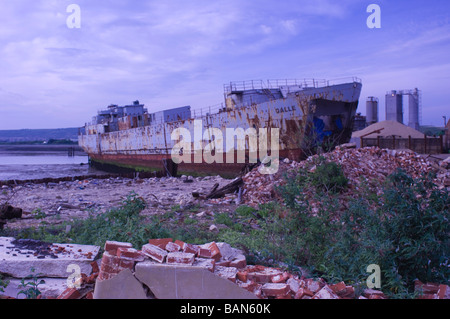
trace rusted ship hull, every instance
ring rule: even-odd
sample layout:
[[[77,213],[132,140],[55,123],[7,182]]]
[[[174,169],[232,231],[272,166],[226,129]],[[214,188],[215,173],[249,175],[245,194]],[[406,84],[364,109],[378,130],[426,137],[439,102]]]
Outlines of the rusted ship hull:
[[[261,140],[244,137],[246,161],[239,160],[238,147],[238,138],[230,140],[226,132],[241,129],[247,132],[253,128],[258,134],[260,129],[267,129],[268,136],[275,129],[279,129],[279,137],[278,141],[268,140],[267,154],[271,153],[273,144],[277,144],[277,155],[281,158],[299,160],[314,147],[320,144],[329,147],[349,141],[353,127],[353,123],[362,86],[358,79],[342,84],[331,85],[327,82],[323,85],[291,84],[267,87],[241,82],[239,86],[232,82],[225,89],[225,103],[216,110],[208,108],[185,115],[181,113],[181,109],[174,113],[176,118],[168,116],[158,121],[154,114],[146,112],[122,117],[114,131],[112,116],[85,126],[85,132],[79,135],[79,144],[89,155],[92,163],[113,165],[138,170],[165,170],[173,158],[173,151],[179,141],[173,138],[173,132],[182,127],[188,133],[191,144],[184,160],[177,165],[179,174],[210,174],[231,175],[238,173],[244,166],[256,162],[248,156],[251,149],[261,149]],[[201,154],[209,148],[214,150],[214,162],[206,161]]]

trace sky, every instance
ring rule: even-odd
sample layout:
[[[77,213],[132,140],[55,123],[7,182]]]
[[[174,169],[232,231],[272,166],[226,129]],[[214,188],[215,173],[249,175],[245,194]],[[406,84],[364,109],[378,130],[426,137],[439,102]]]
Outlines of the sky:
[[[366,113],[365,101],[370,95],[379,98],[379,120],[385,120],[385,93],[392,90],[407,90],[418,88],[422,94],[422,125],[443,126],[445,116],[450,120],[450,0],[368,0],[257,0],[138,0],[0,0],[0,129],[21,129],[81,127],[99,111],[111,104],[127,105],[138,99],[150,112],[188,105],[194,108],[203,108],[224,102],[223,85],[232,81],[305,78],[328,79],[359,77],[363,85],[358,112]],[[380,9],[379,20],[372,20],[373,11],[367,12],[369,4],[377,4]],[[380,28],[369,28],[367,19],[380,22]],[[71,4],[78,4],[79,11],[72,10]]]

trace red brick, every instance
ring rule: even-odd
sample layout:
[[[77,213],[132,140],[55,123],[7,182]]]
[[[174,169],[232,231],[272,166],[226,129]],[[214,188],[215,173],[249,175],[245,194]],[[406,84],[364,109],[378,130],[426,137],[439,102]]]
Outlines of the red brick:
[[[104,246],[104,250],[112,255],[116,255],[117,253],[117,249],[122,247],[123,248],[132,248],[132,244],[130,243],[114,241],[106,241]]]
[[[163,249],[159,247],[152,244],[147,244],[142,246],[142,253],[143,253],[158,262],[163,263],[168,253]]]
[[[304,285],[304,282],[296,278],[289,278],[286,282],[290,288],[290,289],[292,293],[296,294],[299,289]]]
[[[136,261],[130,260],[121,259],[119,263],[119,268],[122,268],[119,270],[128,269],[133,269],[135,262]]]
[[[208,249],[211,250],[212,254],[211,258],[215,259],[216,261],[220,259],[222,256],[220,250],[215,242],[214,242],[207,244]]]
[[[173,239],[171,238],[164,238],[160,239],[150,239],[148,243],[158,247],[162,249],[166,249],[165,248],[168,242],[173,242]]]
[[[328,286],[340,297],[343,298],[354,298],[355,294],[355,290],[354,287],[345,285],[345,283],[343,282],[338,283],[333,285]]]
[[[313,299],[339,299],[339,296],[327,285],[326,285],[316,293],[312,298]]]
[[[193,264],[195,260],[195,255],[190,253],[178,252],[172,252],[167,254],[167,263],[172,264],[182,264],[193,265]]]
[[[199,246],[197,245],[185,243],[185,245],[183,247],[183,252],[188,253],[192,253],[196,255],[198,255]]]
[[[168,252],[176,252],[181,250],[181,247],[177,244],[173,242],[168,242],[165,248]]]
[[[175,245],[176,243],[179,247],[180,245],[181,250],[183,250],[186,243],[180,240],[175,240]]]
[[[105,251],[102,257],[101,264],[103,265],[107,265],[113,267],[118,265],[120,261],[120,258],[114,255],[111,255],[109,252]]]
[[[253,293],[257,290],[261,290],[262,285],[250,280],[249,281],[243,282],[238,283],[239,286],[244,289]]]
[[[438,292],[439,288],[439,284],[437,283],[427,283],[425,284],[423,283],[419,280],[415,280],[415,291],[417,292],[421,292],[424,294],[435,294]]]
[[[450,287],[447,285],[441,284],[437,293],[439,299],[450,299]]]
[[[262,291],[265,295],[269,297],[273,297],[284,296],[289,293],[290,289],[288,285],[284,283],[267,283],[262,286]]]
[[[279,270],[274,268],[265,267],[263,268],[253,268],[256,269],[264,269],[262,270],[248,273],[248,278],[255,281],[259,283],[268,283],[272,282],[272,277],[279,275],[281,275],[282,277],[283,272]]]
[[[245,256],[242,255],[237,257],[230,262],[229,266],[239,268],[237,269],[245,268],[247,265]]]
[[[245,271],[238,271],[237,274],[237,279],[243,282],[247,282],[248,278],[248,273]]]
[[[315,280],[310,278],[305,280],[306,286],[308,289],[314,293],[316,293],[324,287],[324,283],[320,282],[322,281]]]
[[[92,273],[98,273],[100,271],[99,268],[97,261],[93,261],[90,265],[91,265],[92,271]]]
[[[346,287],[345,283],[343,282],[339,282],[339,283],[328,286],[337,294],[341,291],[345,289]]]
[[[199,258],[200,257],[207,258],[211,258],[217,261],[219,261],[221,257],[222,257],[219,249],[215,242],[211,242],[213,243],[210,243],[200,246],[198,253]]]
[[[285,273],[274,275],[271,279],[272,283],[286,283],[286,282],[289,278],[289,274],[287,272],[283,272]]]
[[[143,254],[139,251],[133,248],[125,248],[121,247],[117,249],[117,256],[122,259],[126,260],[135,261],[142,261],[145,259],[144,258]]]
[[[383,292],[379,290],[369,289],[365,289],[363,293],[364,297],[368,298],[369,299],[383,299],[386,297]]]
[[[56,298],[59,299],[80,299],[81,297],[81,295],[79,291],[75,288],[67,288],[61,295]]]
[[[304,299],[308,298],[309,299],[313,297],[314,295],[315,294],[306,288],[299,288],[295,294],[295,299]]]

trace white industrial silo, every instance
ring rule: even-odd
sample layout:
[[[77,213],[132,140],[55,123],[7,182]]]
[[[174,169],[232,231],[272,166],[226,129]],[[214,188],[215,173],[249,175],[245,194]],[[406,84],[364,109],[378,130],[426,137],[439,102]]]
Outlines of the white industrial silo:
[[[409,97],[408,101],[409,113],[409,117],[408,126],[417,130],[419,129],[419,96],[420,92],[417,88],[414,90],[410,91],[407,93]]]
[[[366,121],[367,125],[371,125],[378,122],[378,105],[379,101],[378,98],[374,97],[368,97],[366,103]]]
[[[403,98],[402,94],[397,92],[398,91],[393,90],[393,91],[387,93],[386,96],[386,120],[395,121],[396,121],[403,124]]]

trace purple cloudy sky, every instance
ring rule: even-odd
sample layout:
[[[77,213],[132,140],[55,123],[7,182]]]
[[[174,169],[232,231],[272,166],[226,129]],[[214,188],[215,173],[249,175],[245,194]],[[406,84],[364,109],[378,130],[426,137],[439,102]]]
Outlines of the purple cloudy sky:
[[[81,127],[99,110],[112,103],[122,105],[138,99],[152,111],[187,105],[199,108],[223,102],[223,84],[232,81],[256,79],[301,78],[329,79],[356,76],[362,79],[363,85],[359,111],[365,115],[365,100],[369,95],[380,98],[380,120],[384,120],[384,96],[387,91],[419,88],[422,92],[423,124],[442,125],[444,115],[450,118],[450,2],[446,0],[398,0],[394,1],[328,0],[260,0],[256,1],[240,0],[168,0],[162,1],[84,0],[0,0],[0,129]],[[381,29],[368,29],[366,22],[369,14],[365,11],[372,2],[381,7]],[[78,4],[81,10],[81,28],[68,28],[66,21],[71,14],[65,11],[70,4]]]

